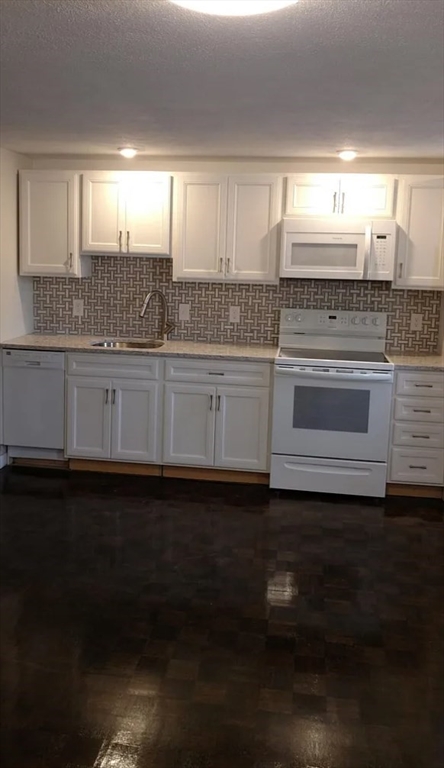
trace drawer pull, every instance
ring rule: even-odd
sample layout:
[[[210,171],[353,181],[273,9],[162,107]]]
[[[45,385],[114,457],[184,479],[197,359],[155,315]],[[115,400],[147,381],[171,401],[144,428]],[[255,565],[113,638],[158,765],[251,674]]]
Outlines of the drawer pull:
[[[426,466],[422,465],[409,465],[409,468],[412,469],[426,470],[427,468]]]
[[[431,410],[429,409],[413,409],[413,412],[420,413],[431,413]]]
[[[414,384],[415,387],[420,388],[433,388],[433,385],[431,384]]]
[[[430,436],[428,435],[422,435],[412,434],[412,438],[419,439],[430,439]]]
[[[210,372],[212,371],[208,372],[208,375],[215,376],[223,376],[225,375],[224,372]]]

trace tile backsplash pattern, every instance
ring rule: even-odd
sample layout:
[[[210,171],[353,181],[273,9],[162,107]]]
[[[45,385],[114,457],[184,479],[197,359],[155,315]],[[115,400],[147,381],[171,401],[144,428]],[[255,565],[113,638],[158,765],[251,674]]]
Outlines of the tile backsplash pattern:
[[[162,290],[167,298],[170,316],[178,325],[170,338],[208,342],[251,343],[276,343],[278,338],[279,308],[287,306],[315,309],[370,311],[383,311],[388,313],[387,347],[393,352],[414,353],[436,353],[438,345],[440,310],[440,292],[392,290],[389,283],[375,282],[283,279],[276,285],[252,284],[185,283],[172,281],[172,263],[170,259],[160,258],[113,256],[93,256],[91,277],[78,280],[72,278],[44,277],[34,278],[34,297],[35,331],[42,333],[88,334],[100,336],[145,337],[159,334],[159,305],[156,297],[143,320],[138,316],[145,293],[154,288]],[[423,331],[410,332],[411,313],[423,313]],[[73,299],[84,299],[84,314],[82,318],[73,317]],[[190,304],[190,322],[179,322],[179,304]],[[229,324],[229,307],[240,306],[240,324]]]

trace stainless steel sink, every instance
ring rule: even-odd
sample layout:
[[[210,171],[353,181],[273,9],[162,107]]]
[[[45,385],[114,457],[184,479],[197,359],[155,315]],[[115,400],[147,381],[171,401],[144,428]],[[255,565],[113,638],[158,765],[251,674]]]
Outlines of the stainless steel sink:
[[[153,349],[161,347],[164,345],[164,341],[155,339],[149,339],[145,341],[130,341],[108,340],[95,342],[91,342],[91,346],[101,348],[126,349]]]

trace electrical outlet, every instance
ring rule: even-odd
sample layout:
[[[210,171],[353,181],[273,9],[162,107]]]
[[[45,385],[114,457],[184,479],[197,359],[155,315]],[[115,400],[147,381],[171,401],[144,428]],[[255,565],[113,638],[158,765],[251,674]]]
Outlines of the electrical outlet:
[[[240,307],[238,306],[230,306],[229,311],[229,322],[235,324],[240,322]]]
[[[74,299],[73,302],[73,316],[76,317],[83,317],[84,311],[84,303],[83,299]]]
[[[423,327],[423,314],[417,313],[419,314],[412,313],[411,317],[410,330],[411,331],[422,331]]]
[[[182,321],[189,321],[190,319],[190,304],[180,304],[179,307],[179,320]]]

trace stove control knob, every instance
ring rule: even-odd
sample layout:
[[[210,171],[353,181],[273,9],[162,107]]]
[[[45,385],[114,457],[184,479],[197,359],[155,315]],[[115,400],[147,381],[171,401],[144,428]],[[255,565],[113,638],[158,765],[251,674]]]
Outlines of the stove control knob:
[[[359,317],[355,316],[356,317],[352,317],[351,321],[353,325],[355,325],[359,324]]]
[[[303,317],[302,315],[301,315],[296,315],[295,318],[296,322],[300,323],[301,321],[302,323]]]
[[[293,320],[293,315],[289,314],[288,313],[285,317],[285,321],[290,322]]]
[[[362,318],[362,321],[361,321],[363,325],[367,326],[369,323],[369,321],[367,317]]]
[[[372,325],[379,326],[380,324],[380,319],[378,318],[373,318],[372,323],[374,324]]]

